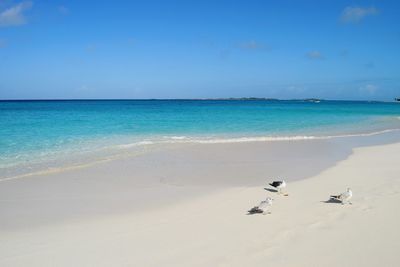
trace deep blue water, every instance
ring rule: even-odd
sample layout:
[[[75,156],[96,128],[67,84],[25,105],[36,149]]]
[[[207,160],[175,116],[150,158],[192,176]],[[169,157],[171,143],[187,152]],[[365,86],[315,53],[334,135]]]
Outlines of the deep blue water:
[[[0,172],[23,163],[25,167],[34,162],[50,160],[62,155],[82,154],[99,150],[123,148],[124,145],[147,144],[151,142],[178,142],[223,140],[235,138],[245,138],[295,136],[322,136],[370,132],[396,128],[400,128],[400,103],[336,101],[322,101],[318,103],[302,101],[281,101],[177,100],[129,100],[83,101],[0,101]]]

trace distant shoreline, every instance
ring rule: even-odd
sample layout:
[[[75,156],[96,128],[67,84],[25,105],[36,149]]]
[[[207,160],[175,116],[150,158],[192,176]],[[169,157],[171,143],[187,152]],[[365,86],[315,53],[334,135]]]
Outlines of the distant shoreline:
[[[294,102],[298,101],[305,102],[318,102],[322,101],[329,102],[370,102],[395,103],[399,101],[393,100],[353,100],[331,99],[308,98],[290,99],[267,98],[245,97],[241,98],[192,98],[170,98],[172,99],[164,98],[153,98],[123,99],[114,98],[106,99],[0,99],[0,102],[39,102],[58,101],[62,102],[73,101],[290,101]]]

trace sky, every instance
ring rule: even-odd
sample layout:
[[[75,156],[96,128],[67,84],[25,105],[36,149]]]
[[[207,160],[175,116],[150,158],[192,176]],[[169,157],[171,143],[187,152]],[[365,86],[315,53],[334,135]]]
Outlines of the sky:
[[[390,101],[400,96],[400,1],[302,1],[208,0],[176,1],[169,0],[125,1],[24,1],[0,0],[0,99],[84,99],[203,98],[244,97],[262,97],[286,99],[301,98],[312,98],[358,100],[379,100]]]

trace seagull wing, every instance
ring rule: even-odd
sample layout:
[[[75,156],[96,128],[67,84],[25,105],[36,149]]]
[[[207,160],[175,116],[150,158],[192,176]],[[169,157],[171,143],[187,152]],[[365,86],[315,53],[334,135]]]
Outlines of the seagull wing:
[[[346,200],[350,199],[352,195],[348,192],[345,192],[341,194],[341,198],[342,200]]]
[[[269,184],[274,187],[279,187],[282,183],[282,181],[275,181]]]
[[[268,203],[266,201],[262,201],[259,205],[258,208],[262,210],[263,210],[268,207]]]

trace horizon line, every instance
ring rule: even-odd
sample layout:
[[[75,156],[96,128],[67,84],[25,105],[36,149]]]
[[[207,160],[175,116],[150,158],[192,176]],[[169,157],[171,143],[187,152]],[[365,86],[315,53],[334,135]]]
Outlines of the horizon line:
[[[218,98],[64,98],[58,98],[28,99],[0,99],[0,102],[4,102],[19,101],[23,102],[26,101],[214,101],[230,101],[228,100],[237,101],[298,101],[302,101],[306,100],[313,101],[311,100],[320,101],[337,101],[360,102],[398,102],[397,98],[393,98],[393,100],[365,100],[359,99],[355,100],[347,99],[333,99],[311,98],[283,98],[255,97],[222,97]]]

